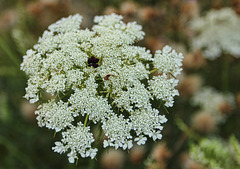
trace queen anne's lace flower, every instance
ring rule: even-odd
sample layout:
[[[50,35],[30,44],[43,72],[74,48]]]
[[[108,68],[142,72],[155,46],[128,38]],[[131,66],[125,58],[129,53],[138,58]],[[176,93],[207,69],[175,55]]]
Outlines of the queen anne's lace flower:
[[[136,143],[140,145],[142,144],[146,144],[144,143],[146,142],[142,143],[144,137],[147,141],[147,138],[142,136],[144,135],[148,135],[148,136],[153,138],[153,140],[160,139],[162,138],[161,131],[163,128],[161,124],[166,122],[167,120],[164,115],[159,115],[159,113],[157,109],[152,109],[154,110],[148,109],[140,109],[142,110],[135,111],[130,117],[131,120],[133,124],[133,129],[135,130],[137,137],[136,139],[135,137],[135,141],[139,141]]]
[[[75,126],[71,126],[69,130],[68,128],[67,131],[63,132],[62,133],[63,139],[62,137],[61,142],[55,142],[55,147],[51,148],[56,152],[60,153],[64,153],[70,150],[69,154],[68,152],[69,162],[74,164],[75,158],[77,158],[77,154],[80,154],[82,158],[86,157],[90,157],[93,159],[95,156],[97,152],[97,149],[95,148],[91,148],[91,143],[95,142],[94,141],[93,134],[88,131],[90,131],[90,127],[84,127],[82,123],[80,121],[75,128]]]
[[[199,106],[202,111],[208,112],[215,118],[217,122],[221,122],[225,119],[226,115],[220,110],[221,105],[227,105],[231,108],[233,108],[235,106],[234,97],[231,93],[225,94],[221,93],[210,87],[204,87],[193,96],[192,100],[192,104],[198,106]]]
[[[174,88],[177,86],[179,80],[173,78],[169,79],[168,78],[166,74],[161,75],[163,76],[154,76],[149,82],[149,88],[152,93],[157,99],[165,101],[165,105],[168,107],[172,107],[174,102],[173,98],[175,97],[173,96],[179,95],[179,93],[177,89]]]
[[[45,126],[50,129],[55,129],[57,133],[58,132],[67,126],[70,126],[72,121],[74,121],[74,117],[78,116],[78,114],[73,112],[71,107],[68,106],[68,103],[65,103],[60,100],[59,102],[55,103],[55,100],[52,100],[48,103],[44,103],[44,104],[39,106],[37,111],[34,113],[39,116],[37,116],[38,123],[40,127]]]
[[[177,54],[175,50],[171,50],[173,49],[169,46],[165,46],[161,52],[161,50],[157,50],[155,54],[153,62],[155,68],[156,67],[160,73],[171,73],[175,76],[179,75],[182,69],[182,68],[179,67],[182,66],[182,61],[183,57],[182,53],[178,54]]]
[[[203,49],[204,54],[208,59],[213,60],[220,56],[224,53],[230,54],[237,58],[240,58],[240,28],[239,30],[240,24],[240,19],[237,15],[232,9],[228,8],[223,8],[219,10],[212,10],[207,13],[206,16],[193,20],[190,25],[191,29],[195,31],[198,34],[194,37],[192,45],[194,49],[195,48]]]
[[[103,122],[102,128],[105,133],[105,135],[110,139],[108,140],[104,140],[104,147],[110,146],[114,146],[116,150],[118,147],[122,147],[124,149],[129,148],[129,149],[133,146],[132,141],[132,137],[130,133],[130,132],[132,129],[132,123],[128,121],[130,120],[128,119],[124,119],[124,116],[122,115],[121,114],[118,118],[117,115],[113,115],[105,122]]]
[[[32,103],[39,102],[40,105],[36,113],[39,126],[43,126],[61,133],[63,137],[61,141],[55,143],[54,151],[60,153],[68,153],[69,161],[72,164],[79,156],[94,158],[97,152],[93,145],[94,141],[93,135],[90,131],[91,124],[97,124],[105,134],[106,138],[103,143],[104,148],[110,146],[117,148],[130,149],[135,141],[140,145],[145,143],[149,137],[154,140],[161,139],[162,125],[168,120],[157,109],[152,107],[151,100],[157,99],[165,103],[166,106],[173,106],[174,100],[174,96],[179,94],[175,88],[178,82],[175,76],[179,74],[181,69],[182,54],[178,54],[168,46],[162,51],[158,50],[154,58],[148,49],[142,47],[132,45],[143,38],[144,34],[141,27],[134,22],[124,23],[121,16],[114,14],[107,16],[97,16],[94,20],[96,24],[91,30],[81,30],[80,25],[82,18],[79,14],[62,19],[54,24],[50,25],[33,49],[28,50],[26,56],[23,57],[23,62],[20,67],[29,77],[25,98]]]

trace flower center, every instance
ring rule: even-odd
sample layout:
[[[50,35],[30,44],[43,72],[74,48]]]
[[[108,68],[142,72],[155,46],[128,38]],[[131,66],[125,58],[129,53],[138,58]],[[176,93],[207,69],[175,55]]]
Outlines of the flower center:
[[[91,66],[95,68],[96,68],[100,65],[98,65],[99,59],[94,57],[93,55],[91,58],[88,58],[88,66],[90,67]]]

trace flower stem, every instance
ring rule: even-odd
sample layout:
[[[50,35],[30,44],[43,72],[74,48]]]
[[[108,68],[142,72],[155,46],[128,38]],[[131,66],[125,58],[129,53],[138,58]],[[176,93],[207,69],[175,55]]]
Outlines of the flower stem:
[[[88,119],[88,115],[87,113],[84,123],[84,127],[86,127]]]
[[[158,70],[157,68],[154,69],[150,71],[151,74]]]
[[[88,166],[88,169],[94,169],[95,168],[96,160],[94,159],[90,159]]]
[[[174,78],[177,79],[176,76],[174,76],[170,71],[170,75]]]
[[[6,42],[6,40],[1,37],[0,38],[0,47],[9,57],[16,66],[18,70],[19,68],[19,66],[21,62],[20,61],[17,57],[17,56],[8,46]]]
[[[164,110],[169,114],[169,112],[163,103]]]

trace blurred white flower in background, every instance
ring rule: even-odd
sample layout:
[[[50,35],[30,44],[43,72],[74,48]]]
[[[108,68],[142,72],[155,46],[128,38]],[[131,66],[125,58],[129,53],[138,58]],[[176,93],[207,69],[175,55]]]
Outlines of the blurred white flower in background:
[[[240,58],[240,47],[239,49],[240,43],[240,19],[236,13],[230,8],[223,8],[219,10],[210,10],[205,16],[192,20],[190,24],[190,28],[197,34],[193,38],[192,44],[193,48],[198,49],[202,49],[204,54],[207,59],[213,60],[219,57],[223,54],[229,54],[237,58]]]
[[[209,87],[204,87],[201,89],[196,93],[195,94],[192,99],[192,104],[200,107],[201,111],[209,112],[214,118],[218,123],[224,121],[226,117],[226,115],[230,113],[231,111],[235,106],[235,101],[234,97],[231,93],[225,94],[217,91],[213,88]]]

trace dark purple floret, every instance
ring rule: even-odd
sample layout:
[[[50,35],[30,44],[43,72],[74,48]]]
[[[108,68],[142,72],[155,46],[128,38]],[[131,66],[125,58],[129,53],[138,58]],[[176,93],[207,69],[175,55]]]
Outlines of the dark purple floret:
[[[91,58],[88,58],[88,65],[89,67],[92,66],[95,68],[96,68],[100,65],[96,64],[99,62],[99,59],[94,57],[93,55]]]

